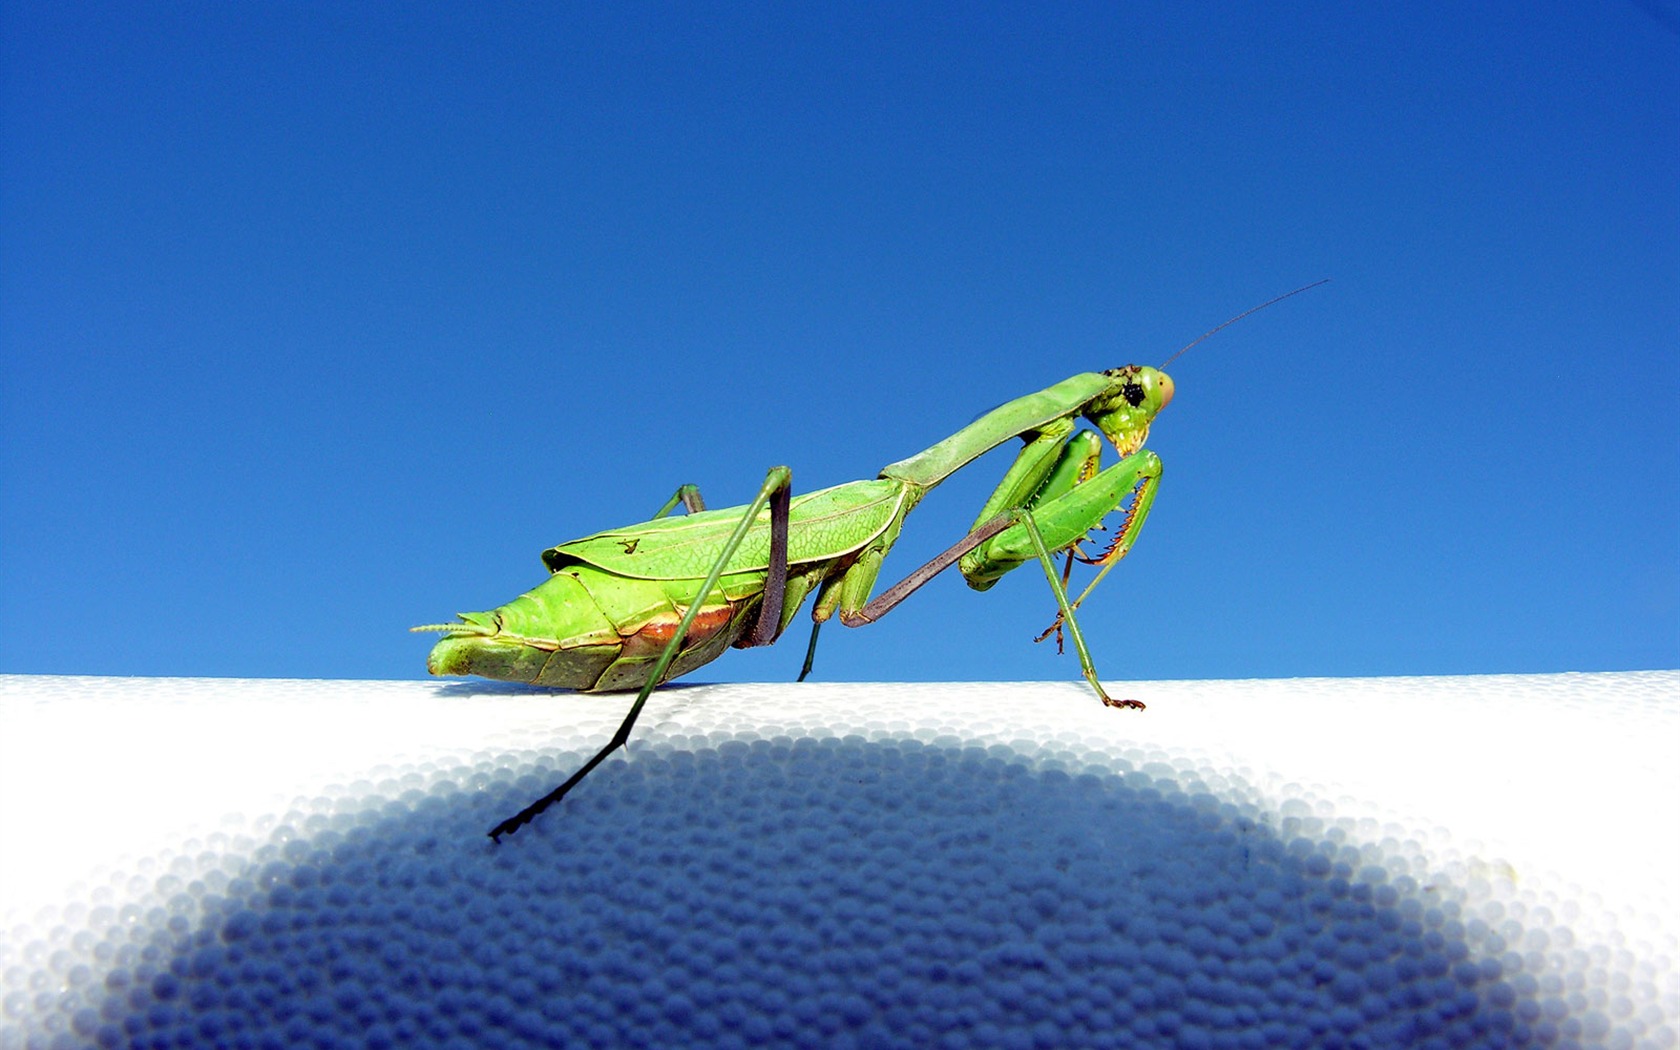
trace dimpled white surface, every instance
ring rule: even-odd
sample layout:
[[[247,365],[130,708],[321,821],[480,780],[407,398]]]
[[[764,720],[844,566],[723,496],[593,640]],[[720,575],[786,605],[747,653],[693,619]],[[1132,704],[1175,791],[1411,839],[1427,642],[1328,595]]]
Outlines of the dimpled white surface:
[[[562,804],[496,847],[483,832],[559,781],[611,734],[628,701],[477,683],[0,677],[0,1047],[385,1047],[404,1046],[1269,1047],[1680,1047],[1680,671],[1587,675],[1130,683],[1147,712],[1105,710],[1078,684],[757,685],[669,688],[652,697],[632,743]]]

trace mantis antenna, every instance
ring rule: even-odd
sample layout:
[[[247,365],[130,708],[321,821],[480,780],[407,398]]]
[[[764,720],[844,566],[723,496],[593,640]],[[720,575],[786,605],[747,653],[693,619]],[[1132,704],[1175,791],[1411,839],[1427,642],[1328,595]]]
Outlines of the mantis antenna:
[[[1250,315],[1300,293],[1328,282],[1329,277],[1311,283],[1270,299],[1227,320],[1204,333],[1177,351],[1159,367],[1163,370],[1170,364],[1189,349],[1225,328]]]

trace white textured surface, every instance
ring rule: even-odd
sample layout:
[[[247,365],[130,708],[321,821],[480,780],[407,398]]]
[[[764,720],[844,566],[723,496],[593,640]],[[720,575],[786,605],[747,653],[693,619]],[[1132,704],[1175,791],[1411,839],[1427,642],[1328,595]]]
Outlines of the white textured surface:
[[[552,786],[608,736],[628,702],[478,683],[0,678],[0,1046],[758,1045],[911,1046],[1680,1046],[1680,671],[1631,674],[1130,684],[1148,712],[1106,711],[1079,684],[710,686],[667,689],[649,702],[629,758],[610,761],[562,805],[495,848],[483,830]]]

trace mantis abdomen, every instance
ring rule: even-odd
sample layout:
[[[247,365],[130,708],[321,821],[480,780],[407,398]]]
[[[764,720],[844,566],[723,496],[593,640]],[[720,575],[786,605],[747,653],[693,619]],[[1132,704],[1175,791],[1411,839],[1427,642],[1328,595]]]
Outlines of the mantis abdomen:
[[[639,689],[646,681],[649,669],[669,643],[701,580],[630,580],[582,563],[566,566],[537,587],[493,611],[465,614],[453,633],[440,640],[428,657],[428,671],[438,675],[471,675],[588,691]],[[668,681],[716,658],[754,623],[761,599],[762,573],[724,577],[697,614],[681,649],[660,680]]]

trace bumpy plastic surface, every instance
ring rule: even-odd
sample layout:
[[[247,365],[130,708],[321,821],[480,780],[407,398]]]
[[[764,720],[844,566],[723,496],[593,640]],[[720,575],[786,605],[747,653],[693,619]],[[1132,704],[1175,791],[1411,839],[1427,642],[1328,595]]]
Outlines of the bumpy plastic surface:
[[[1680,1046],[1680,672],[1526,677],[1130,683],[1148,712],[1107,711],[1080,685],[709,686],[665,689],[651,700],[632,746],[534,824],[494,847],[484,830],[557,782],[610,735],[628,700],[475,684],[0,677],[0,1046],[384,1046],[1329,1047]]]

